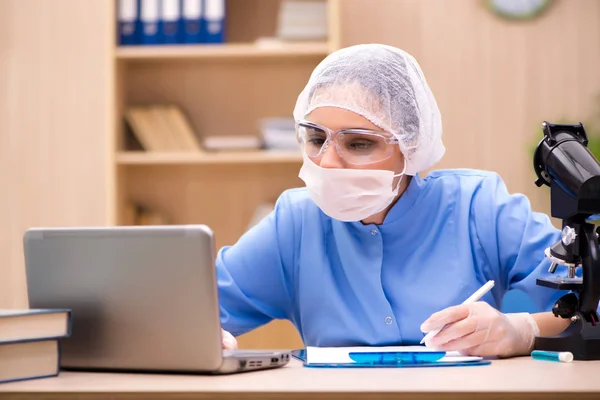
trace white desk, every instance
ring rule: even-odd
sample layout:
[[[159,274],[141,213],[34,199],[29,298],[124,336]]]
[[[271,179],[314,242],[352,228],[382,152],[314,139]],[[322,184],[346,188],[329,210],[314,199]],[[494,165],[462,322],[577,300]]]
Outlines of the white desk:
[[[289,400],[310,399],[334,399],[338,400],[369,399],[468,399],[476,398],[497,399],[600,399],[600,361],[583,361],[567,364],[532,360],[528,357],[505,360],[494,360],[490,366],[401,369],[322,369],[304,368],[296,359],[284,368],[224,376],[206,376],[62,372],[59,377],[12,383],[0,385],[0,398],[17,399],[154,399],[165,398],[188,399],[245,399],[258,400],[284,398]]]

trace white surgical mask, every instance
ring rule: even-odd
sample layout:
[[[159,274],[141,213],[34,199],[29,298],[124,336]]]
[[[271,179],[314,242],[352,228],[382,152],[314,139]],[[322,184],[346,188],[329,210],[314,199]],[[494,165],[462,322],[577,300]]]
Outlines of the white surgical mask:
[[[393,189],[393,181],[395,177],[402,176],[405,172],[395,175],[393,171],[385,170],[359,169],[336,169],[320,167],[304,154],[304,161],[299,176],[305,183],[310,196],[320,209],[330,217],[344,222],[359,221],[369,217],[382,211],[389,206],[397,195],[401,180]]]

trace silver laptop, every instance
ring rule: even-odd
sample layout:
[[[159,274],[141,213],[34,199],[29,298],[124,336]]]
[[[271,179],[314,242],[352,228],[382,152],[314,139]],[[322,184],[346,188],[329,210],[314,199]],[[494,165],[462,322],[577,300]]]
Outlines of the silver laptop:
[[[30,308],[67,308],[72,310],[72,335],[61,343],[61,365],[62,369],[175,372],[188,373],[230,373],[280,367],[287,364],[291,356],[289,351],[223,351],[216,275],[213,232],[205,225],[151,226],[52,228],[31,228],[24,234],[24,246],[29,304]]]

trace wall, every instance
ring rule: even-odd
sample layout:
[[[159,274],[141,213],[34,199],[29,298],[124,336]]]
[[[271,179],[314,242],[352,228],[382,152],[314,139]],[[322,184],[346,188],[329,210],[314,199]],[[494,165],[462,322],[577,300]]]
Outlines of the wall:
[[[442,110],[446,156],[435,168],[478,168],[496,171],[504,178],[509,191],[527,194],[534,210],[549,213],[549,191],[534,186],[531,148],[541,137],[540,125],[543,120],[554,122],[564,118],[576,122],[589,120],[593,111],[600,112],[596,99],[600,92],[600,2],[593,0],[554,0],[552,6],[538,18],[530,21],[505,21],[488,11],[483,0],[442,1],[432,0],[369,0],[342,0],[341,5],[341,46],[361,43],[378,42],[398,46],[413,55],[420,64]],[[525,294],[511,292],[505,298],[504,311],[534,311],[535,307]],[[552,219],[556,227],[560,226],[560,220]]]
[[[502,175],[511,191],[526,192],[540,211],[548,208],[545,192],[534,187],[529,144],[535,141],[536,129],[542,120],[563,118],[586,119],[591,110],[593,97],[600,92],[600,3],[595,0],[558,0],[540,19],[522,23],[508,23],[490,14],[478,0],[445,1],[429,0],[340,0],[340,44],[344,46],[356,43],[383,42],[404,48],[419,60],[442,108],[447,156],[437,167],[470,167],[496,170]],[[21,237],[29,226],[102,224],[113,219],[112,199],[114,186],[107,184],[113,173],[111,155],[113,132],[113,80],[111,19],[114,10],[103,0],[0,0],[0,183],[4,189],[0,198],[0,209],[3,213],[0,237],[0,307],[20,307],[26,304]],[[263,332],[253,333],[277,347],[286,347],[286,337],[270,337]],[[66,6],[70,11],[67,25],[59,14]],[[87,13],[99,18],[77,18]],[[290,332],[290,340],[296,343],[297,338]]]
[[[548,191],[535,187],[530,146],[541,138],[540,124],[543,120],[556,121],[562,118],[585,120],[589,117],[595,98],[600,92],[600,4],[595,0],[557,1],[537,20],[518,22],[507,22],[489,12],[481,0],[442,1],[436,0],[344,0],[340,2],[341,20],[341,46],[378,41],[397,46],[409,52],[418,60],[435,95],[442,113],[447,154],[436,168],[463,167],[495,170],[502,176],[511,192],[523,192],[529,196],[535,210],[548,211]]]
[[[22,236],[26,228],[33,226],[104,224],[112,211],[107,200],[111,190],[107,180],[109,172],[108,168],[112,109],[108,101],[111,81],[109,15],[114,11],[102,0],[1,0],[0,5],[0,182],[3,189],[0,198],[1,219],[0,236],[0,308],[26,307],[27,303],[22,246]],[[89,13],[99,17],[83,19],[79,17]]]

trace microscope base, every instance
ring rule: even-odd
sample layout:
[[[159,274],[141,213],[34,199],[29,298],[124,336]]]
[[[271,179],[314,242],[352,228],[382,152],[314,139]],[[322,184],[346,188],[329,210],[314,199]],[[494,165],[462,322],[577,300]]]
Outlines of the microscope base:
[[[553,337],[536,337],[534,345],[534,350],[554,351],[559,352],[570,351],[573,355],[575,360],[600,360],[600,325],[593,326],[588,323],[579,321],[569,326],[564,332],[557,336]]]

